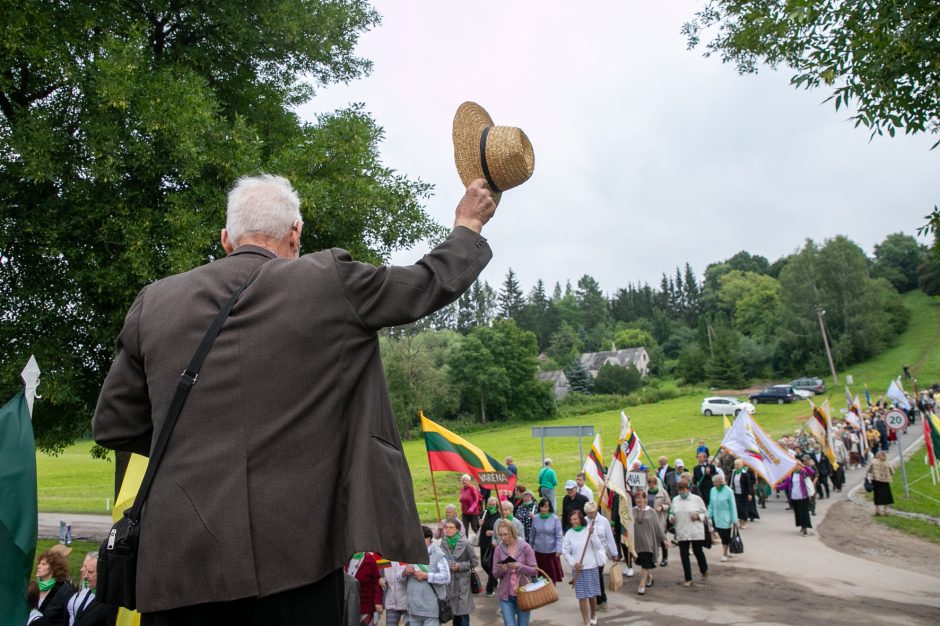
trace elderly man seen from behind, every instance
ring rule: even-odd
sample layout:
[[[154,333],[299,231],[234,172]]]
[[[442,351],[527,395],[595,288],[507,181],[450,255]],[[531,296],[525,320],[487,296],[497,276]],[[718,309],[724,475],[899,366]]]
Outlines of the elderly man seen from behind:
[[[142,514],[136,598],[143,626],[228,625],[232,623],[297,624],[316,616],[317,623],[341,624],[344,588],[343,565],[353,553],[369,549],[397,562],[426,563],[429,556],[421,536],[412,483],[390,402],[376,333],[382,328],[411,323],[456,300],[474,281],[493,255],[479,231],[495,212],[495,204],[483,179],[472,182],[458,203],[452,233],[413,266],[379,267],[357,261],[338,247],[300,256],[303,222],[298,194],[283,177],[263,175],[239,179],[229,194],[221,245],[228,256],[143,286],[128,313],[117,341],[115,358],[103,385],[92,423],[95,441],[108,448],[150,456],[178,384],[190,386]],[[242,288],[197,377],[181,375],[221,308]]]

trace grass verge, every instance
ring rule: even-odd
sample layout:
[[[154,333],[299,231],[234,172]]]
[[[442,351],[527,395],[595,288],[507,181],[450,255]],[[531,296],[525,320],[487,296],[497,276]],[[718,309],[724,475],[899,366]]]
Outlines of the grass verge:
[[[877,523],[882,524],[936,544],[940,545],[940,525],[921,520],[889,515],[890,516],[878,516],[873,518]]]

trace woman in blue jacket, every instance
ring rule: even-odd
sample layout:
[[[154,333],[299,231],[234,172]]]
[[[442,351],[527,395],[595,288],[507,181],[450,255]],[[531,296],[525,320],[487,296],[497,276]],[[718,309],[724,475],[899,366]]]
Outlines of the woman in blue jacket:
[[[720,560],[724,562],[730,559],[731,528],[737,525],[738,518],[736,505],[733,490],[726,486],[724,475],[716,474],[712,477],[713,485],[708,506],[708,513],[713,526],[720,536],[722,545],[722,556]]]

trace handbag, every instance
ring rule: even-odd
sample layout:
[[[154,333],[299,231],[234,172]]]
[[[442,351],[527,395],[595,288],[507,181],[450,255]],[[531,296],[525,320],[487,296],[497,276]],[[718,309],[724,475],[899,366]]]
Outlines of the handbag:
[[[452,621],[454,617],[454,613],[452,608],[446,598],[446,593],[443,599],[438,593],[438,589],[440,585],[430,583],[438,602],[438,621],[443,624]]]
[[[871,480],[867,475],[864,479],[864,488],[866,492],[871,493],[873,490],[873,484]]]
[[[543,569],[536,568],[542,575],[539,580],[544,581],[544,585],[530,591],[525,589],[525,586],[520,586],[517,590],[517,604],[520,610],[525,611],[530,611],[550,604],[558,600],[558,594],[556,586],[549,576]]]
[[[744,551],[743,540],[742,540],[737,526],[734,526],[732,532],[729,549],[730,553],[735,554],[742,554]]]
[[[616,593],[623,585],[623,572],[621,563],[615,562],[611,568],[609,575],[610,582],[609,583],[609,590]]]
[[[107,538],[100,544],[98,560],[96,598],[99,602],[136,610],[136,583],[141,513],[174,425],[190,390],[197,380],[200,369],[210,349],[238,298],[254,278],[254,274],[232,295],[219,312],[203,338],[187,368],[180,374],[175,393],[168,410],[134,503],[112,527]]]
[[[710,549],[713,544],[713,538],[711,528],[710,530],[709,525],[706,520],[704,523],[703,521],[704,531],[704,540],[703,547],[706,549]]]
[[[482,588],[480,579],[475,569],[470,569],[470,588],[471,594],[477,595],[481,592]]]

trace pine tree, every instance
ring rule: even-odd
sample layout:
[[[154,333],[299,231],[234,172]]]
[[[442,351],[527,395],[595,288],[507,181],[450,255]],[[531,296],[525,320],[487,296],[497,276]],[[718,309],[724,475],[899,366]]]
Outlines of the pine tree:
[[[587,394],[593,393],[593,380],[582,364],[579,357],[575,357],[572,361],[571,365],[565,370],[565,374],[568,379],[570,386],[572,392],[577,392]]]
[[[517,320],[524,304],[523,293],[513,269],[509,268],[506,278],[498,295],[499,311],[499,317]]]

